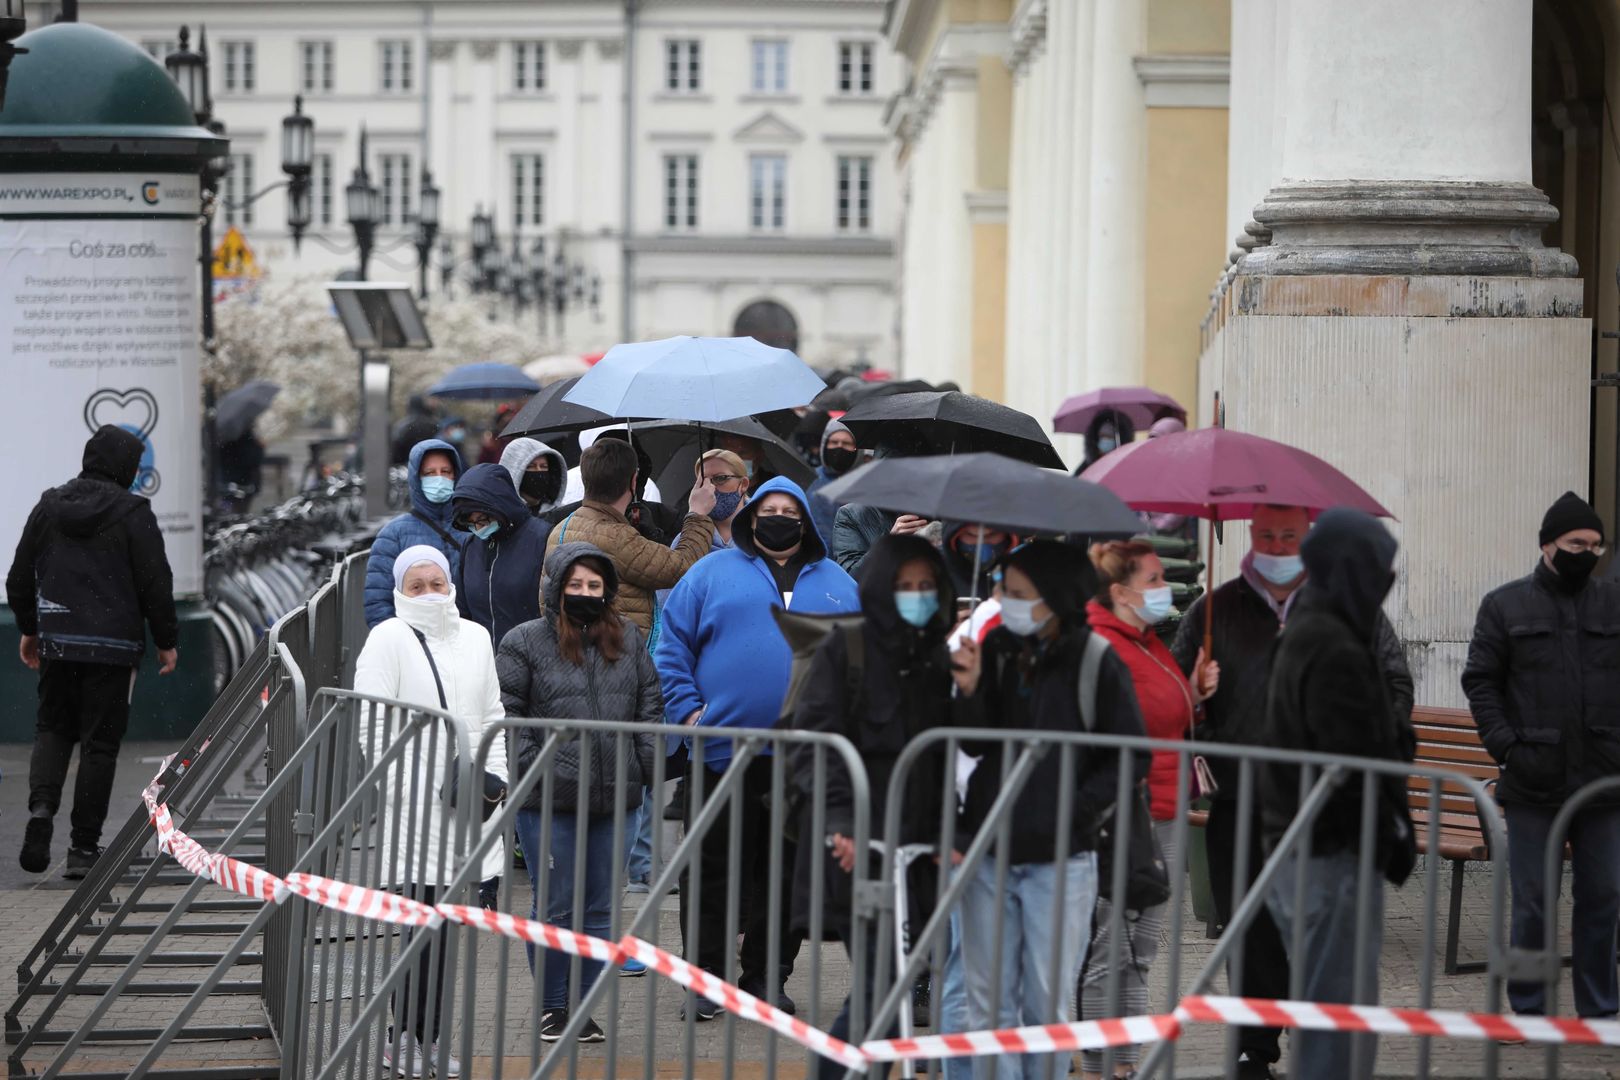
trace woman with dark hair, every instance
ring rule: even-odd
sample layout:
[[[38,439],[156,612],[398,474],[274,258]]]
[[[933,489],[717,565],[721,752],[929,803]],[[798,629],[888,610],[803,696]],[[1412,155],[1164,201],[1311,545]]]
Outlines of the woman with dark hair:
[[[1075,475],[1079,475],[1106,455],[1135,441],[1136,429],[1128,416],[1121,412],[1106,410],[1099,413],[1090,423],[1084,437],[1085,456],[1082,464],[1076,471]]]
[[[593,544],[569,543],[557,547],[546,561],[546,614],[513,629],[501,643],[496,663],[506,715],[511,718],[579,719],[661,724],[664,705],[658,677],[640,630],[615,608],[619,579],[609,558]],[[608,936],[625,841],[615,836],[614,813],[622,805],[628,827],[652,777],[655,735],[635,734],[621,774],[616,735],[590,730],[567,739],[550,762],[552,821],[549,836],[541,837],[543,782],[534,785],[516,819],[518,838],[536,895],[531,917],[538,911],[541,867],[548,867],[544,921],[598,937]],[[557,1042],[569,1020],[569,956],[548,949],[543,958],[541,1040]],[[519,777],[524,777],[540,755],[546,732],[527,726],[514,732]],[[574,910],[576,849],[584,844],[583,912]],[[579,988],[583,994],[603,970],[602,962],[582,960]],[[603,1041],[605,1033],[590,1019],[580,1033],[581,1042]],[[643,974],[640,966],[624,968],[626,974]],[[532,945],[528,951],[532,971],[535,961]]]

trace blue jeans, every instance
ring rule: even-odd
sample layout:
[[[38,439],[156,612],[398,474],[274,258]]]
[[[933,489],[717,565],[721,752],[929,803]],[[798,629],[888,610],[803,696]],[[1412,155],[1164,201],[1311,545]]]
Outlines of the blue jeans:
[[[1312,857],[1308,862],[1303,910],[1295,911],[1297,853],[1285,854],[1265,900],[1287,949],[1292,950],[1296,918],[1304,921],[1301,955],[1289,955],[1291,970],[1304,973],[1303,1000],[1311,1002],[1377,1004],[1384,898],[1384,880],[1375,867],[1368,937],[1357,942],[1358,855],[1352,851]],[[1377,1042],[1374,1036],[1299,1030],[1290,1037],[1298,1059],[1298,1075],[1318,1080],[1369,1080],[1373,1076]],[[1371,977],[1370,1000],[1356,1002],[1354,978],[1358,948]],[[1353,1047],[1357,1038],[1364,1040],[1366,1050],[1357,1056]]]
[[[541,847],[541,811],[524,809],[517,813],[516,828],[536,900],[531,905],[531,918],[537,918],[541,857],[548,859],[547,901],[544,922],[604,939],[611,932],[612,884],[618,854],[614,848],[613,816],[594,815],[587,819],[585,873],[582,892],[583,916],[574,909],[574,871],[578,823],[575,815],[553,812],[548,847]],[[569,1007],[568,984],[572,956],[548,949],[543,959],[542,1005],[545,1010]],[[605,965],[601,962],[581,959],[580,990],[582,994],[593,984]],[[535,948],[531,945],[526,947],[532,973],[535,967]]]
[[[646,787],[641,805],[626,818],[627,843],[626,864],[626,882],[650,881],[652,874],[652,834],[657,808],[652,788]]]
[[[968,1025],[971,1030],[1007,1028],[1067,1021],[1071,1018],[1071,991],[1076,983],[1097,894],[1096,853],[1086,852],[1057,863],[1009,865],[1005,895],[996,896],[996,861],[988,855],[968,883],[961,910],[963,972],[967,991]],[[1049,1055],[1030,1054],[973,1059],[975,1080],[1007,1080],[1066,1075],[1068,1064]],[[1062,873],[1064,900],[1061,912],[1055,911],[1056,889]],[[1000,970],[995,969],[998,931],[1000,936]],[[992,999],[999,997],[999,1010],[992,1015]]]
[[[941,987],[937,996],[936,1031],[943,1033],[959,1033],[967,1030],[968,1005],[963,967],[962,944],[962,917],[959,911],[951,913],[949,924],[949,946],[941,975]],[[972,1073],[972,1059],[961,1057],[944,1059],[943,1070],[944,1080],[970,1080]]]
[[[1571,857],[1573,905],[1572,918],[1573,967],[1572,977],[1576,1012],[1583,1018],[1613,1017],[1620,1006],[1620,991],[1615,960],[1617,925],[1620,920],[1620,807],[1588,807],[1573,817],[1568,835]],[[1504,809],[1508,840],[1508,858],[1512,897],[1511,940],[1513,946],[1540,951],[1545,933],[1545,857],[1549,830],[1559,808],[1508,804]],[[1538,1015],[1545,1013],[1545,984],[1512,982],[1508,987],[1509,1000],[1515,1012]]]

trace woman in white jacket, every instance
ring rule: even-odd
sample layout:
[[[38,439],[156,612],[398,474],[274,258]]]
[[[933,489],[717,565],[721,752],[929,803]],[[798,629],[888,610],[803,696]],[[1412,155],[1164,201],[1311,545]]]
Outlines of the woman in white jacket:
[[[487,725],[505,716],[490,637],[482,625],[459,618],[447,559],[438,549],[424,545],[407,548],[393,564],[395,615],[372,629],[358,658],[354,687],[357,693],[449,713],[466,734],[470,752],[476,754]],[[437,735],[437,760],[429,762],[428,748],[436,744],[428,731],[420,733],[421,755],[409,749],[385,775],[379,813],[382,841],[379,857],[381,885],[400,888],[413,898],[432,904],[461,868],[454,856],[456,820],[443,791],[457,747],[446,731]],[[443,949],[425,952],[415,976],[393,1003],[396,1022],[411,1029],[400,1042],[397,1073],[422,1076],[428,1061],[435,1061],[443,1001]],[[487,761],[488,784],[474,784],[470,847],[479,840],[484,800],[505,786],[508,776],[505,737],[492,740]],[[368,761],[377,762],[400,733],[399,722],[377,707],[364,719],[360,733]],[[505,845],[497,845],[483,858],[480,879],[500,875]],[[438,952],[437,970],[429,972],[428,953]],[[452,1059],[447,1075],[459,1076],[459,1064]],[[426,1031],[427,1012],[433,1012],[433,1030]],[[410,1002],[410,1017],[400,1015],[404,1003]],[[385,1052],[393,1062],[394,1038]],[[429,1011],[430,999],[440,1003]]]

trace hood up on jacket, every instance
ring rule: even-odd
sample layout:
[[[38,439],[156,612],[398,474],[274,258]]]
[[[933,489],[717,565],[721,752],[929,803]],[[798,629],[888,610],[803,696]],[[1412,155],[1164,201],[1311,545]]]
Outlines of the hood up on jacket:
[[[942,644],[954,622],[956,593],[951,577],[939,552],[932,544],[914,535],[901,536],[890,534],[882,537],[873,545],[859,569],[858,580],[861,609],[878,640],[884,644],[905,642],[920,637],[930,645]],[[895,600],[894,580],[901,566],[913,560],[923,560],[932,567],[937,585],[938,611],[920,635],[912,626],[900,617]]]
[[[519,495],[508,470],[495,463],[483,463],[474,466],[460,479],[450,501],[452,520],[470,511],[479,510],[500,521],[504,532],[532,518],[528,508]]]
[[[143,441],[136,435],[116,425],[104,424],[88,440],[83,451],[81,478],[107,480],[126,490],[135,482],[145,448]]]
[[[459,483],[465,468],[459,453],[453,445],[441,439],[434,438],[420,441],[411,448],[408,457],[408,484],[412,506],[416,510],[443,524],[448,522],[450,503],[436,504],[427,500],[422,487],[422,478],[420,474],[423,458],[429,453],[438,452],[450,455],[456,479]]]
[[[1085,604],[1098,591],[1095,572],[1086,552],[1076,547],[1051,540],[1037,540],[1018,548],[1006,555],[1004,565],[1015,567],[1028,576],[1037,591],[1066,629],[1085,628],[1088,624]]]
[[[553,619],[562,608],[563,591],[572,566],[582,558],[595,556],[604,566],[604,598],[611,603],[618,594],[620,584],[616,568],[608,555],[596,545],[585,542],[569,542],[561,544],[546,556],[544,567],[543,588],[544,610],[547,617]]]
[[[754,521],[760,504],[765,497],[776,492],[788,494],[796,500],[800,507],[804,530],[799,556],[806,565],[825,559],[829,551],[815,524],[809,509],[809,500],[800,485],[784,477],[776,477],[763,484],[733,520],[732,533],[734,546],[751,557],[763,557],[754,540]]]
[[[1308,576],[1302,591],[1333,610],[1350,625],[1360,639],[1371,642],[1377,631],[1379,610],[1394,581],[1393,564],[1399,543],[1378,520],[1363,512],[1345,508],[1333,508],[1320,515],[1301,547],[1301,554]]]
[[[820,437],[819,454],[819,459],[824,461],[828,442],[833,435],[841,432],[850,434],[854,436],[853,432],[848,426],[837,420],[829,420],[826,424]],[[857,437],[857,449],[860,444]]]
[[[65,535],[76,537],[92,536],[118,522],[147,502],[129,490],[135,481],[146,446],[141,439],[125,429],[112,425],[103,425],[89,439],[84,450],[81,473],[76,479],[46,493],[43,501],[48,504],[58,526]]]
[[[558,505],[566,485],[568,467],[562,454],[543,442],[531,438],[523,437],[513,440],[503,451],[499,464],[510,473],[515,487],[521,488],[524,473],[536,458],[544,456],[550,461],[552,475],[556,477],[558,486],[558,496],[540,505],[539,512],[545,512]]]

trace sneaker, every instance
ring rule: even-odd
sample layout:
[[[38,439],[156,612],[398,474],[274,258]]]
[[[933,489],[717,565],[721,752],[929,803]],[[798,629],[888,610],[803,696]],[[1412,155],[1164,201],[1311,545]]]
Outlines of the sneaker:
[[[461,1063],[452,1054],[448,1056],[445,1071],[441,1074],[437,1071],[440,1059],[440,1043],[436,1040],[432,1045],[429,1057],[429,1064],[435,1075],[441,1075],[447,1078],[459,1078],[461,1074]]]
[[[643,877],[629,880],[624,891],[628,894],[650,894],[650,884],[647,878]]]
[[[495,878],[481,883],[478,895],[479,905],[483,910],[492,911],[498,910],[501,878]]]
[[[639,977],[645,975],[648,970],[647,965],[634,958],[626,958],[619,970],[620,977]]]
[[[1270,1064],[1244,1055],[1239,1058],[1236,1068],[1236,1074],[1237,1080],[1277,1080]]]
[[[425,1076],[427,1071],[426,1064],[420,1046],[413,1037],[406,1036],[397,1050],[398,1058],[396,1062],[396,1047],[391,1035],[382,1052],[384,1069],[397,1075],[418,1078]]]
[[[720,1006],[703,996],[693,994],[693,1001],[694,1015],[696,1022],[705,1022],[712,1021],[720,1013]],[[680,1018],[684,1021],[687,1015],[685,1005],[683,1005]]]
[[[580,1033],[578,1040],[581,1043],[598,1043],[606,1041],[605,1033],[593,1018],[589,1018]]]
[[[20,867],[30,873],[42,873],[50,866],[50,846],[54,828],[52,819],[45,817],[31,817],[26,824],[24,841],[19,858]]]
[[[560,1041],[563,1033],[569,1022],[569,1016],[567,1008],[544,1009],[541,1020],[539,1034],[542,1041],[550,1043]]]
[[[762,979],[744,978],[739,981],[739,989],[763,1001],[770,1001]],[[778,991],[774,1005],[778,1010],[790,1016],[796,1015],[796,1003],[786,994],[785,987]]]
[[[68,880],[83,880],[102,854],[102,848],[83,849],[74,847],[69,849],[63,877]]]
[[[927,1028],[932,1026],[931,1021],[931,974],[925,970],[913,985],[912,998],[912,1018],[914,1026]]]

